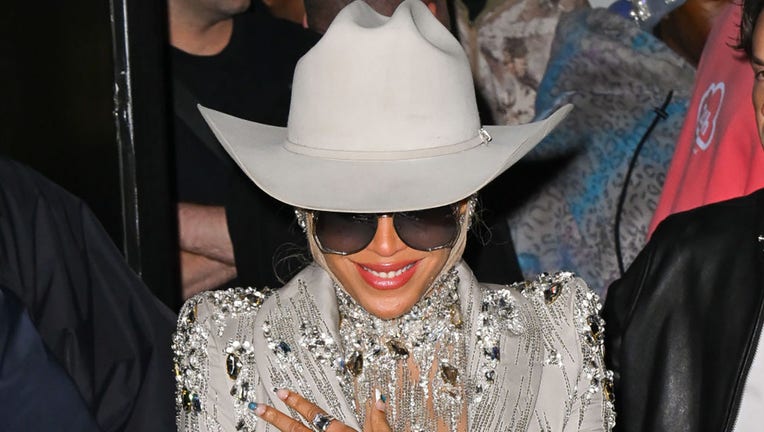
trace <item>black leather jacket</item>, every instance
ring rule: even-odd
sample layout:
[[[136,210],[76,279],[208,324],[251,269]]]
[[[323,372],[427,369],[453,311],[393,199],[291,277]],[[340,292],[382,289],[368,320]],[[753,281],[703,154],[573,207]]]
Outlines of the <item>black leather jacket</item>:
[[[761,330],[764,305],[764,236],[764,193],[764,189],[745,197],[723,202],[672,216],[661,223],[651,240],[622,278],[610,287],[606,300],[604,314],[607,324],[606,361],[615,374],[615,390],[618,431],[732,431],[737,414],[744,385]]]

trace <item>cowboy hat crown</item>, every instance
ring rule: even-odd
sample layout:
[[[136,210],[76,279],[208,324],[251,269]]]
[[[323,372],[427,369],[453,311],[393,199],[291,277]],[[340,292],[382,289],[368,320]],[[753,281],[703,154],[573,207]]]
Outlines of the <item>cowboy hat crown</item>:
[[[545,121],[517,126],[487,127],[481,130],[468,59],[458,42],[420,0],[405,0],[389,18],[378,14],[363,1],[358,0],[344,8],[337,16],[323,37],[298,63],[295,69],[288,127],[281,128],[254,123],[201,107],[201,112],[224,147],[253,181],[276,199],[301,208],[350,212],[394,212],[435,207],[458,201],[472,194],[509,167],[540,141],[571,109],[564,107]]]

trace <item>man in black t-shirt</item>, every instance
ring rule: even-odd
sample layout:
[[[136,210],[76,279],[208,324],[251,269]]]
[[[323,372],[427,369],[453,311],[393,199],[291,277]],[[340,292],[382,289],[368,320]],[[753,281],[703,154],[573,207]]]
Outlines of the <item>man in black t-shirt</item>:
[[[285,126],[288,114],[292,75],[296,61],[319,39],[317,35],[293,23],[274,18],[261,8],[248,11],[250,0],[168,0],[174,107],[174,138],[182,277],[185,297],[202,290],[225,284],[251,285],[259,287],[280,285],[278,277],[288,278],[288,269],[278,276],[274,270],[280,255],[289,255],[304,243],[303,236],[293,226],[292,210],[270,198],[246,180],[214,138],[196,110],[198,104],[262,123]]]

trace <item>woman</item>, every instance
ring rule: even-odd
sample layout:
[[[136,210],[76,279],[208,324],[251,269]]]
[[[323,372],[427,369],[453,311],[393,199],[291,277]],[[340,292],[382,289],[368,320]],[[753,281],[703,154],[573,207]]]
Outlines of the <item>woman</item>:
[[[206,293],[189,300],[182,311],[175,340],[179,429],[186,430],[308,430],[306,424],[317,430],[408,430],[412,431],[501,430],[607,430],[614,422],[608,391],[610,377],[602,365],[602,326],[597,299],[579,279],[564,273],[511,287],[483,286],[460,260],[475,202],[474,193],[524,155],[566,115],[568,107],[539,123],[513,127],[480,127],[468,61],[458,43],[419,0],[404,1],[391,18],[380,16],[360,0],[342,10],[320,42],[297,64],[289,123],[287,130],[248,122],[202,108],[203,114],[225,148],[256,184],[273,196],[295,207],[315,261],[281,289],[268,294],[245,288]]]

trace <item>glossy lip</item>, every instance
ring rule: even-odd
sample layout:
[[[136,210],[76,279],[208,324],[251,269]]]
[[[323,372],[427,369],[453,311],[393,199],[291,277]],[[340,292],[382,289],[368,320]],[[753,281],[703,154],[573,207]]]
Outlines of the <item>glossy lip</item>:
[[[360,275],[370,287],[380,290],[392,290],[397,289],[403,286],[412,278],[416,271],[420,260],[412,260],[414,261],[388,263],[368,264],[354,263]],[[412,266],[409,269],[392,278],[383,278],[375,275],[368,270],[379,272],[387,272],[399,270],[410,265]]]

